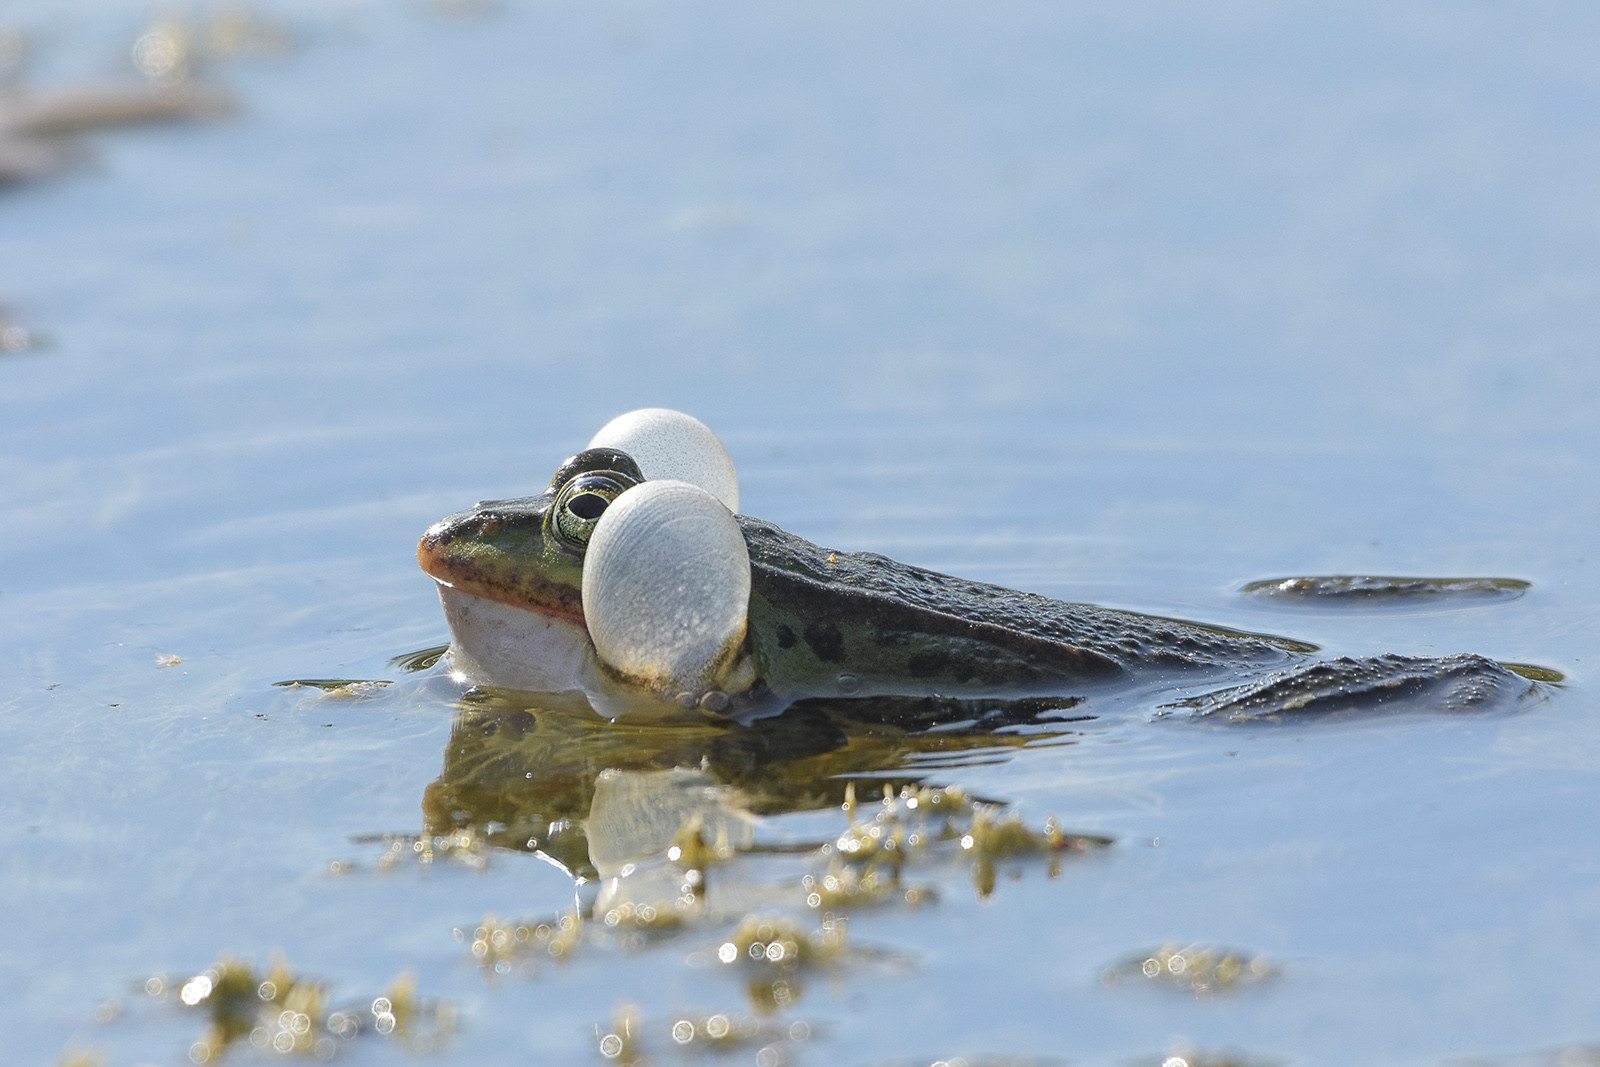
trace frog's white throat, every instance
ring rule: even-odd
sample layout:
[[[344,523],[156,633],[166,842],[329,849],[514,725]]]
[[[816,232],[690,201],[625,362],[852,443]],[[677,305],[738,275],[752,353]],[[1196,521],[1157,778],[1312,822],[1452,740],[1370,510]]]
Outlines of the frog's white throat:
[[[582,689],[585,663],[592,654],[591,640],[583,624],[485,599],[440,582],[439,594],[453,640],[446,659],[453,677],[464,684],[486,685],[537,692],[566,692]]]

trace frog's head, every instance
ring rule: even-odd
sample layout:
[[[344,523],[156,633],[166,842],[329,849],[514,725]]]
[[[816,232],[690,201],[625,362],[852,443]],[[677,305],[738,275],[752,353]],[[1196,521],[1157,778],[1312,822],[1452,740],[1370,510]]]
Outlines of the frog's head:
[[[590,448],[563,462],[544,493],[528,498],[485,501],[433,524],[424,534],[417,549],[418,564],[444,588],[581,627],[584,623],[582,580],[585,552],[602,513],[626,490],[645,480],[633,458],[615,448]]]
[[[731,685],[746,626],[750,573],[745,543],[727,502],[737,500],[737,483],[724,448],[701,423],[675,412],[651,411],[615,419],[586,449],[562,464],[545,493],[530,498],[484,502],[430,526],[418,546],[418,564],[437,581],[452,634],[452,663],[467,680],[536,691],[589,689],[599,673],[665,696],[702,692]],[[697,476],[695,485],[678,478],[711,469],[705,453],[689,448],[661,449],[663,434],[681,443],[688,433],[707,436],[725,469],[724,483]],[[644,414],[643,426],[616,426]]]

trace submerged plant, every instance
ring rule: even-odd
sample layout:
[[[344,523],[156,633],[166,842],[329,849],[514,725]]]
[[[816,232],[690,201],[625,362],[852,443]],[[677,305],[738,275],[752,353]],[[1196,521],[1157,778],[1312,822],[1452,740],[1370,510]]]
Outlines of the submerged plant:
[[[373,1000],[334,1010],[328,1009],[328,989],[323,983],[296,975],[282,957],[275,957],[265,972],[257,973],[251,964],[225,956],[204,971],[176,984],[159,974],[144,981],[144,992],[152,999],[166,1001],[174,992],[182,1009],[202,1012],[208,1021],[200,1037],[189,1046],[188,1058],[197,1065],[221,1059],[231,1047],[243,1041],[263,1052],[331,1059],[349,1042],[366,1033],[374,1033],[413,1052],[431,1052],[455,1030],[454,1008],[447,1003],[425,1002],[417,996],[414,976],[402,974]]]
[[[1134,954],[1107,969],[1103,977],[1107,984],[1131,981],[1190,989],[1197,995],[1206,995],[1254,985],[1277,976],[1281,969],[1269,960],[1242,951],[1198,944],[1185,946],[1169,943],[1156,950]]]
[[[675,1049],[681,1054],[709,1053],[721,1056],[756,1048],[755,1063],[768,1067],[778,1067],[788,1061],[787,1047],[810,1040],[813,1027],[802,1019],[785,1022],[729,1011],[706,1015],[682,1013],[660,1020],[643,1020],[636,1005],[619,1004],[609,1025],[594,1027],[599,1052],[608,1060],[624,1065],[641,1065],[649,1062],[650,1049]]]

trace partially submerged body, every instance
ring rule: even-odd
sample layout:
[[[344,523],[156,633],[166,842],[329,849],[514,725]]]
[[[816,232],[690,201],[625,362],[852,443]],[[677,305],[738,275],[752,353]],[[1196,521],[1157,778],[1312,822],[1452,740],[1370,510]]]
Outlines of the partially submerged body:
[[[1182,704],[1189,713],[1254,718],[1298,710],[1322,710],[1438,692],[1442,708],[1503,706],[1526,698],[1536,684],[1483,657],[1310,659],[1317,647],[1291,639],[1060,601],[943,575],[872,554],[829,551],[755,518],[736,516],[706,492],[703,512],[688,513],[692,486],[645,475],[624,448],[601,444],[564,463],[545,492],[535,497],[482,503],[433,525],[418,545],[419,564],[438,581],[452,632],[452,667],[467,682],[543,692],[583,691],[605,715],[652,714],[695,706],[740,717],[770,713],[805,698],[1077,695],[1149,677],[1226,681],[1229,687]],[[671,500],[657,516],[641,518],[649,490]],[[723,563],[732,571],[726,592],[717,592]],[[678,644],[701,650],[675,660]]]

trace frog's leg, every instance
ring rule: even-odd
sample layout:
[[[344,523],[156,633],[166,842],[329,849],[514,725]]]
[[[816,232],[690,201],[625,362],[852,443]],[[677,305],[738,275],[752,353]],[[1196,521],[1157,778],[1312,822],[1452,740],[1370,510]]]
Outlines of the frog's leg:
[[[1548,684],[1560,680],[1560,675],[1547,669],[1501,664],[1480,655],[1466,654],[1443,657],[1415,657],[1387,654],[1369,657],[1340,657],[1296,665],[1244,684],[1197,695],[1161,707],[1157,716],[1203,717],[1231,722],[1280,720],[1284,718],[1339,713],[1411,711],[1460,712],[1516,710],[1549,694]]]

